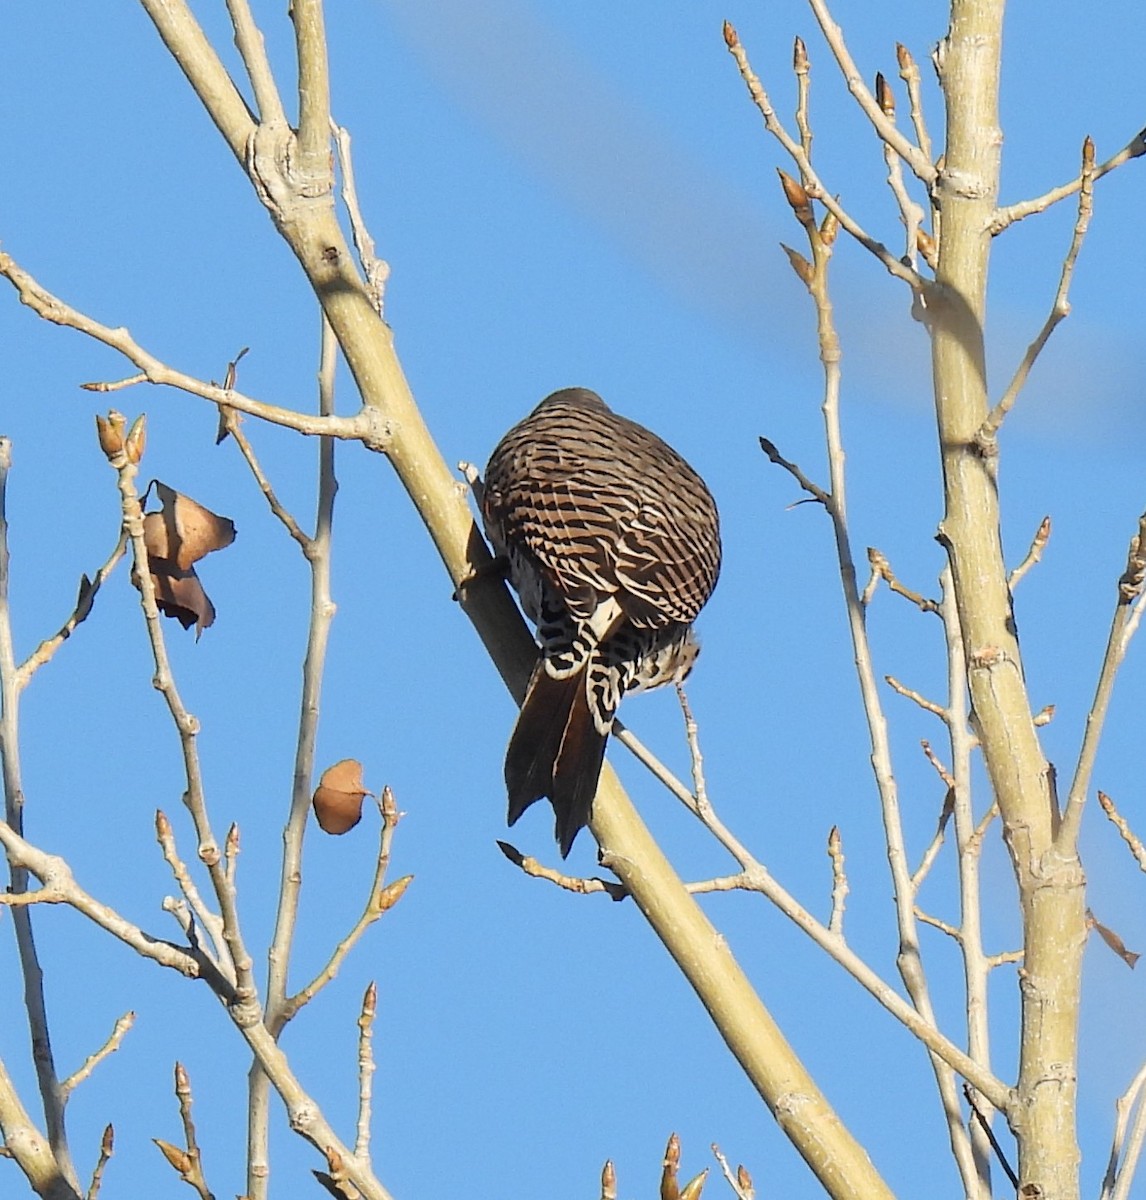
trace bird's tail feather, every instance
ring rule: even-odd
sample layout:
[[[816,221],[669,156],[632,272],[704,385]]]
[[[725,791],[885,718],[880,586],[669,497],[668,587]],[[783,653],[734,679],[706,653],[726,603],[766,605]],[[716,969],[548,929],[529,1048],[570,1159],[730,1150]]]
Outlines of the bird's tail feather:
[[[505,775],[509,798],[508,823],[512,826],[527,808],[539,798],[550,798],[556,817],[556,835],[563,857],[567,856],[578,831],[588,823],[609,734],[600,732],[589,708],[584,669],[567,679],[553,679],[539,662],[534,671],[506,754]]]

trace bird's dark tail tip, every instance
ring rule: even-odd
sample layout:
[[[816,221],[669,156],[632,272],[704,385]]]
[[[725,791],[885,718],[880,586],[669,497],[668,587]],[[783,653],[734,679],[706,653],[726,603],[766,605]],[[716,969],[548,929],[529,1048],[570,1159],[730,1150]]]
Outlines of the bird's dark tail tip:
[[[509,797],[508,822],[512,826],[527,808],[540,798],[549,797],[556,817],[555,832],[562,856],[566,858],[579,831],[588,824],[603,762],[608,735],[599,731],[588,704],[584,671],[561,681],[550,677],[540,662],[534,672],[506,754],[505,775]]]

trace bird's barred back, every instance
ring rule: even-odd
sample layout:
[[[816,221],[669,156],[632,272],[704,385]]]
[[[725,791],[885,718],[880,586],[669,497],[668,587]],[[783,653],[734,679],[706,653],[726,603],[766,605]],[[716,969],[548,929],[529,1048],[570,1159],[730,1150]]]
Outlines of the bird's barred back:
[[[496,550],[513,561],[515,553],[533,561],[577,617],[587,618],[602,595],[614,594],[632,624],[654,628],[693,621],[714,588],[720,568],[719,518],[710,492],[695,471],[664,441],[638,424],[611,412],[591,391],[570,389],[552,395],[502,439],[491,457],[486,475],[483,516]]]

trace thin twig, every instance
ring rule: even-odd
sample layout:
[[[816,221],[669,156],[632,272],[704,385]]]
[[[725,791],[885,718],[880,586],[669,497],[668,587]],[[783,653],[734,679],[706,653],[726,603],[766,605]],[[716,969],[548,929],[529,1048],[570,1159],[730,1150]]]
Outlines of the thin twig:
[[[954,810],[954,787],[949,785],[938,820],[936,831],[922,857],[919,865],[911,877],[912,891],[917,894],[924,880],[930,871],[945,841],[947,827]]]
[[[380,807],[383,815],[380,833],[380,844],[375,866],[375,873],[370,892],[361,914],[349,932],[336,945],[328,961],[309,983],[298,992],[284,999],[276,1015],[276,1025],[280,1028],[288,1022],[334,978],[349,954],[370,926],[378,920],[398,902],[412,881],[412,876],[404,876],[387,885],[384,881],[390,860],[392,841],[399,817],[392,793],[388,787],[384,789]]]
[[[837,825],[833,826],[829,834],[827,845],[827,852],[831,863],[832,875],[831,910],[828,927],[830,932],[843,939],[843,923],[846,900],[849,890],[845,867],[845,856],[842,849],[842,839]]]
[[[1107,817],[1115,827],[1130,851],[1142,871],[1146,872],[1146,846],[1143,842],[1131,829],[1127,821],[1119,812],[1110,796],[1098,789],[1097,798],[1100,806]]]
[[[1069,197],[1079,191],[1082,183],[1081,177],[1076,177],[1069,182],[1052,189],[1039,197],[997,209],[987,231],[992,235],[996,235],[1012,224],[1028,216],[1043,212],[1054,204]],[[1093,169],[1092,180],[1097,181],[1113,170],[1130,160],[1146,154],[1146,128],[1132,138],[1129,143],[1111,158]]]
[[[910,114],[920,152],[929,163],[933,158],[931,139],[927,130],[922,100],[921,75],[918,66],[907,47],[897,42],[896,50],[899,73],[907,88],[910,107]]]
[[[97,1200],[102,1186],[104,1171],[114,1152],[114,1127],[109,1123],[104,1129],[101,1139],[99,1155],[95,1166],[85,1200]]]
[[[734,1174],[728,1161],[717,1144],[713,1142],[711,1149],[726,1180],[739,1200],[755,1200],[755,1191],[751,1177],[743,1165],[739,1165]]]
[[[1040,561],[1051,535],[1052,527],[1050,515],[1044,517],[1035,534],[1024,558],[1010,573],[1008,577],[1008,586],[1013,590],[1028,571]]]
[[[357,440],[374,449],[384,449],[388,436],[372,409],[365,408],[353,417],[315,416],[268,404],[200,380],[171,368],[137,344],[125,328],[113,328],[103,325],[68,305],[45,289],[7,254],[0,251],[0,276],[8,279],[18,291],[21,301],[46,320],[74,329],[119,352],[140,369],[146,382],[169,386],[307,435],[324,435],[342,439]],[[89,390],[106,390],[104,386],[95,384]]]
[[[850,235],[876,257],[892,275],[907,282],[914,291],[923,292],[928,284],[913,270],[904,264],[881,243],[868,235],[835,198],[819,177],[800,143],[793,139],[777,116],[766,91],[751,67],[744,49],[734,28],[726,21],[724,28],[726,43],[737,64],[741,76],[769,131],[781,144],[796,164],[810,196],[820,201]]]
[[[1130,543],[1125,571],[1119,581],[1115,609],[1092,704],[1087,716],[1084,735],[1057,840],[1065,851],[1072,853],[1076,850],[1082,811],[1117,674],[1125,656],[1129,641],[1138,627],[1143,604],[1143,590],[1146,585],[1146,512],[1139,518],[1138,529]]]
[[[578,894],[605,893],[615,900],[624,900],[629,893],[623,884],[598,878],[581,878],[569,876],[555,869],[546,866],[534,857],[524,855],[508,842],[498,840],[497,845],[508,860],[529,876],[547,880],[560,888]]]
[[[189,908],[189,921],[180,921],[187,935],[196,940],[200,952],[209,956],[214,965],[227,977],[232,985],[237,982],[228,955],[221,918],[208,907],[176,845],[174,830],[169,819],[162,810],[157,810],[155,820],[156,836],[164,858]],[[208,949],[194,931],[194,920],[198,921],[199,927],[209,936],[212,949]],[[233,876],[229,875],[229,882],[233,885]],[[174,911],[166,904],[167,911]]]
[[[333,440],[323,437],[318,446],[318,475],[314,537],[295,538],[304,554],[310,576],[310,608],[299,705],[299,719],[289,812],[284,833],[275,927],[268,953],[267,998],[263,1009],[268,1027],[277,1038],[288,1019],[287,981],[300,904],[304,834],[309,817],[327,652],[335,610],[331,586],[334,506],[338,488]],[[252,1200],[265,1200],[268,1194],[269,1162],[270,1080],[263,1071],[252,1070],[249,1080],[248,1117],[250,1145],[247,1188]],[[317,409],[323,420],[334,412],[337,346],[330,324],[323,315],[320,326]]]
[[[377,1009],[377,984],[371,980],[365,991],[358,1021],[359,1034],[358,1051],[358,1071],[359,1089],[355,1147],[355,1155],[366,1167],[370,1167],[370,1149],[373,1079],[376,1069],[373,1048],[373,1032]]]
[[[37,669],[49,663],[60,647],[89,615],[100,589],[126,552],[126,537],[121,530],[117,543],[111,553],[92,578],[82,577],[75,607],[56,634],[40,643],[18,668],[16,673],[17,687],[23,689]]]
[[[884,580],[892,591],[908,600],[925,613],[939,613],[938,603],[908,588],[898,579],[885,555],[875,547],[869,547],[867,551],[868,560],[873,572]]]
[[[903,258],[912,268],[917,270],[917,255],[919,248],[919,233],[925,218],[924,209],[910,197],[904,179],[901,158],[889,141],[883,140],[882,144],[887,172],[887,182],[896,201],[905,230],[905,252]],[[889,122],[894,125],[895,111],[894,97],[889,84],[881,73],[877,73],[876,101]]]
[[[982,928],[981,863],[982,838],[998,807],[993,802],[979,826],[975,825],[972,798],[972,754],[976,744],[968,723],[967,662],[951,567],[947,563],[940,574],[941,600],[940,616],[943,622],[947,667],[948,734],[951,762],[947,797],[952,809],[961,912],[958,944],[964,965],[967,1047],[971,1057],[988,1069],[991,1064],[988,984],[992,964],[984,953]],[[947,1093],[943,1099],[951,1133],[961,1154],[969,1139],[971,1161],[960,1160],[960,1168],[969,1194],[988,1195],[990,1150],[986,1134],[975,1126],[965,1132],[956,1098]],[[996,1105],[994,1100],[984,1096],[984,1102]]]
[[[964,1094],[975,1119],[989,1140],[1001,1166],[1008,1177],[1013,1187],[1017,1189],[1019,1185],[1019,1179],[1007,1160],[1006,1156],[995,1136],[989,1122],[977,1105],[971,1087],[964,1086]]]
[[[921,708],[937,716],[946,723],[948,719],[948,710],[942,706],[925,698],[918,692],[904,685],[894,677],[886,674],[885,680],[890,687],[900,695],[913,701]]]
[[[835,57],[849,90],[883,142],[892,147],[924,185],[930,188],[936,181],[937,171],[928,154],[910,142],[885,114],[867,86],[848,50],[840,26],[833,19],[825,0],[808,0],[825,38]]]
[[[148,552],[144,536],[143,510],[135,483],[139,466],[121,451],[108,457],[117,474],[125,529],[132,547],[134,568],[147,635],[155,667],[153,684],[163,697],[179,738],[187,787],[182,797],[194,824],[200,858],[208,869],[223,924],[223,936],[236,983],[234,994],[227,997],[237,1020],[246,1019],[248,1006],[256,1005],[257,990],[240,928],[234,885],[228,880],[219,845],[213,833],[207,809],[197,742],[199,723],[184,704],[174,678],[156,598],[154,583],[148,564]]]
[[[258,113],[262,122],[286,122],[286,113],[274,79],[265,47],[265,40],[252,15],[248,0],[226,0],[235,36],[235,41],[254,92]]]
[[[0,833],[7,855],[9,875],[8,896],[0,895],[0,903],[17,901],[28,894],[29,870],[36,874],[32,864],[18,849],[23,843],[25,797],[19,736],[19,711],[21,691],[29,676],[22,677],[16,662],[10,599],[10,559],[7,508],[8,477],[11,467],[12,442],[0,436],[0,749],[0,770],[3,776],[4,820]],[[50,1033],[43,968],[33,934],[31,908],[22,905],[12,910],[20,973],[23,980],[23,997],[32,1045],[39,1049],[33,1058],[52,1162],[62,1179],[78,1193],[79,1180],[68,1146],[64,1109]]]
[[[390,274],[390,264],[377,256],[375,244],[363,217],[357,195],[351,150],[351,138],[348,131],[332,121],[331,126],[337,148],[342,184],[341,194],[350,223],[353,239],[366,280],[366,287],[372,303],[379,316],[383,316],[385,287]]]
[[[921,922],[942,932],[955,941],[962,942],[962,936],[960,929],[948,923],[925,912],[920,907],[916,906],[914,911],[916,916]]]
[[[830,494],[806,477],[798,466],[784,458],[770,440],[760,435],[759,440],[761,448],[772,463],[785,469],[795,479],[802,489],[809,493],[814,499],[826,507],[830,502]]]
[[[129,1011],[117,1019],[110,1034],[101,1047],[88,1057],[80,1067],[60,1084],[61,1095],[65,1102],[75,1088],[90,1076],[99,1064],[117,1050],[135,1022],[135,1012]]]
[[[1127,1134],[1131,1117],[1138,1123],[1142,1109],[1143,1090],[1146,1086],[1146,1064],[1139,1070],[1124,1093],[1116,1102],[1116,1122],[1108,1164],[1099,1200],[1123,1200],[1128,1193],[1137,1167],[1137,1160],[1128,1164],[1126,1157]]]
[[[1036,338],[1029,346],[1004,394],[991,411],[976,435],[975,440],[980,449],[988,453],[994,445],[1001,425],[1013,407],[1036,361],[1058,324],[1070,313],[1069,292],[1077,259],[1088,229],[1093,210],[1093,186],[1095,170],[1093,141],[1087,136],[1083,145],[1079,187],[1078,210],[1070,244],[1062,265],[1059,282],[1050,312]]]

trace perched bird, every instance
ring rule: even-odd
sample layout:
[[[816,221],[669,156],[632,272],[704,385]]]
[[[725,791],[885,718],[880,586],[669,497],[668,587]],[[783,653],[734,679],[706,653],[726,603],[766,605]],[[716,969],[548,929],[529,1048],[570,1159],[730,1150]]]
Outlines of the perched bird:
[[[621,696],[685,678],[699,652],[691,626],[716,584],[722,555],[716,504],[702,479],[674,450],[649,430],[616,414],[591,390],[571,387],[552,394],[501,439],[486,468],[482,512],[486,533],[508,573],[525,613],[537,626],[540,655],[507,750],[505,769],[511,826],[534,801],[548,796],[556,814],[556,835],[563,857],[589,819],[607,741]]]

